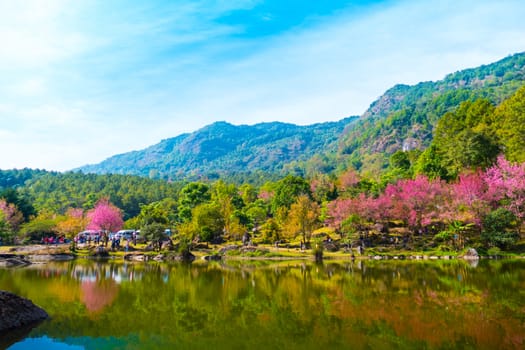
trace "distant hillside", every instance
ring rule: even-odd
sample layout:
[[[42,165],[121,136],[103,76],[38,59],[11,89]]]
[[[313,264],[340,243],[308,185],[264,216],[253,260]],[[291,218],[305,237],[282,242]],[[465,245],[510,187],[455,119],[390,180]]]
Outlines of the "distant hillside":
[[[300,126],[278,122],[236,126],[225,122],[217,122],[190,134],[179,135],[142,150],[114,156],[98,164],[85,166],[77,169],[89,173],[105,173],[130,174],[164,179],[181,180],[228,178],[237,182],[262,182],[288,173],[311,175],[319,172],[328,173],[351,166],[365,173],[378,175],[387,167],[389,156],[399,150],[423,150],[431,143],[434,129],[439,119],[448,112],[453,112],[465,101],[486,98],[494,105],[498,105],[525,85],[525,53],[519,53],[490,64],[449,74],[442,80],[434,82],[423,82],[412,86],[396,85],[379,97],[360,118],[350,117],[337,122],[321,123],[308,126]]]
[[[345,128],[358,118],[351,117],[335,122],[329,122],[305,126],[276,122],[251,125],[234,125],[224,122],[216,122],[192,133],[164,140],[157,144],[140,151],[135,151],[114,156],[96,165],[89,165],[76,169],[88,173],[109,173],[141,175],[154,178],[175,179],[213,178],[234,174],[251,174],[260,172],[268,174],[283,174],[286,166],[293,161],[306,161],[318,154],[337,151],[339,137]]]
[[[360,170],[376,173],[386,166],[389,155],[399,150],[424,149],[431,143],[433,129],[437,122],[446,112],[453,111],[464,101],[486,98],[496,105],[508,98],[525,84],[525,52],[505,58],[495,63],[450,74],[442,80],[434,82],[423,82],[413,86],[397,85],[387,91],[371,105],[358,122],[349,125],[340,139],[340,154],[346,155],[349,163]]]

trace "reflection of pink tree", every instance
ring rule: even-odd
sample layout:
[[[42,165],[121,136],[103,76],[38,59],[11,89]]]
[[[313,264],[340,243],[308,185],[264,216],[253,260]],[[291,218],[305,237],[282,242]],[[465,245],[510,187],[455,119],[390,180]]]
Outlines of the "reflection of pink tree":
[[[122,212],[121,210],[109,202],[108,198],[105,198],[98,201],[94,208],[87,213],[89,223],[87,227],[88,229],[97,230],[102,230],[106,232],[114,232],[121,229],[123,225]]]
[[[104,280],[102,281],[83,281],[81,285],[82,293],[82,301],[86,306],[87,310],[92,313],[96,313],[101,311],[107,306],[111,305],[117,295],[118,291],[118,287],[115,281],[111,280]]]

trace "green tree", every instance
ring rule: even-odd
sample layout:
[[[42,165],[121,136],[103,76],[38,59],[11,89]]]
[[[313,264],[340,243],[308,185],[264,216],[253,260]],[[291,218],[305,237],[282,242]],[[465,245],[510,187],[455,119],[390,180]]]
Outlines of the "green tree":
[[[435,129],[432,144],[436,146],[436,150],[440,157],[441,164],[447,171],[447,176],[454,179],[465,168],[475,169],[478,168],[485,168],[493,164],[501,150],[496,136],[492,129],[494,106],[487,100],[483,99],[479,99],[473,102],[469,101],[463,102],[455,112],[446,113],[438,122]]]
[[[192,218],[193,226],[195,229],[195,233],[199,236],[202,241],[208,242],[212,242],[218,238],[223,234],[224,224],[224,218],[218,205],[211,203],[206,203],[195,207],[192,213]]]
[[[271,209],[274,214],[277,212],[278,208],[283,207],[290,208],[292,204],[296,201],[299,196],[305,195],[311,198],[311,192],[310,187],[308,183],[304,178],[297,176],[289,175],[284,178],[276,183],[275,192],[271,204]]]
[[[192,209],[198,205],[209,201],[211,197],[209,186],[203,183],[193,182],[183,187],[180,192],[179,197],[179,204],[178,208],[179,216],[180,221],[185,222],[191,221]]]
[[[163,241],[168,238],[168,237],[165,231],[165,224],[160,223],[156,222],[151,222],[141,227],[141,233],[147,240],[151,242],[157,251],[161,250]]]
[[[443,165],[443,160],[438,149],[436,145],[432,144],[423,152],[422,152],[417,161],[415,167],[415,173],[425,175],[430,179],[434,179],[438,178],[442,179],[447,180],[451,179],[447,170]]]
[[[524,162],[525,160],[525,87],[522,87],[511,97],[502,103],[495,111],[495,120],[501,122],[498,123],[495,131],[500,138],[504,147],[506,158],[511,161]]]
[[[36,241],[41,241],[43,237],[49,236],[53,236],[57,234],[57,220],[56,215],[48,212],[42,212],[37,216],[35,217],[28,222],[22,225],[20,232],[21,238],[25,240]]]

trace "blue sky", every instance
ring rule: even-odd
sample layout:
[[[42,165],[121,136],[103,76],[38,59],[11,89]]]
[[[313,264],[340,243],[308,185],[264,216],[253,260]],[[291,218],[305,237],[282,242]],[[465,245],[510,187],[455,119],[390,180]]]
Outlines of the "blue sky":
[[[31,167],[62,171],[100,161],[112,155],[142,148],[220,120],[240,125],[276,120],[304,125],[362,114],[370,104],[387,89],[397,83],[412,84],[422,81],[442,79],[447,73],[492,62],[514,53],[525,51],[525,3],[521,0],[447,0],[433,1],[399,0],[354,1],[284,0],[184,0],[162,1],[74,0],[18,1],[0,0],[0,169]]]

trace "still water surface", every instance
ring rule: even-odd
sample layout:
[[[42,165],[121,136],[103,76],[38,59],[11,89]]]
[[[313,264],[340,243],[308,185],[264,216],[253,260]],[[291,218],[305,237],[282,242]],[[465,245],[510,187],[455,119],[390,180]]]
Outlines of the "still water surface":
[[[317,264],[305,262],[248,262],[176,264],[130,263],[100,263],[89,261],[55,263],[12,269],[0,269],[0,288],[28,298],[49,312],[51,318],[27,333],[0,339],[0,348],[19,349],[345,349],[525,349],[525,260],[483,261],[474,266],[462,261],[375,262],[365,261]]]

